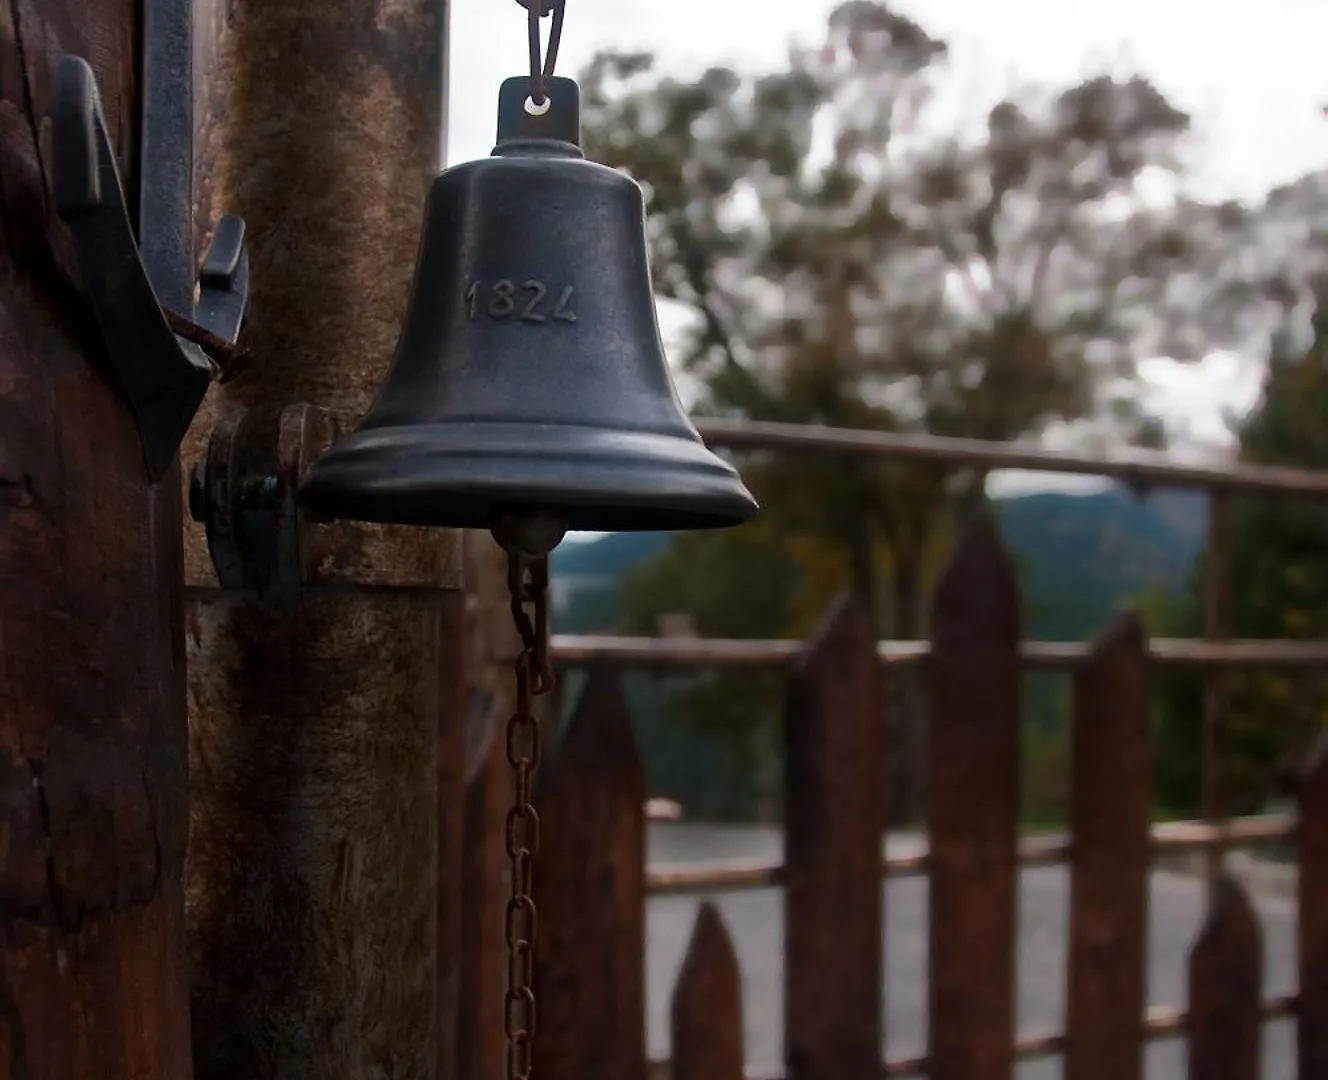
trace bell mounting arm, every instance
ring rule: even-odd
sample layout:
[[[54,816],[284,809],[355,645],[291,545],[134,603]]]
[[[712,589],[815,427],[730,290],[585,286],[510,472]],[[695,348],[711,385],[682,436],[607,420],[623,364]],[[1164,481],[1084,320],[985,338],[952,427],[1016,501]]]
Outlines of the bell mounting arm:
[[[196,306],[187,313],[164,310],[150,281],[131,222],[92,71],[82,58],[66,55],[57,62],[52,120],[53,193],[56,211],[69,228],[83,286],[101,335],[101,352],[130,407],[139,431],[148,475],[155,483],[167,472],[212,380],[231,376],[244,353],[234,348],[247,304],[249,273],[243,220],[230,214],[221,219],[203,261]]]

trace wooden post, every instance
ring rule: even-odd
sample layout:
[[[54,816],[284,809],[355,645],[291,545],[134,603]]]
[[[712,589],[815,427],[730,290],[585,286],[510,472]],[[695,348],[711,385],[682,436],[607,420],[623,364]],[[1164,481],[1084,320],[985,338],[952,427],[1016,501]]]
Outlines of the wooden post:
[[[1228,815],[1227,798],[1229,699],[1229,672],[1225,668],[1204,672],[1202,775],[1202,815],[1209,822],[1223,822]],[[1230,535],[1231,506],[1229,493],[1212,489],[1209,500],[1204,628],[1205,640],[1220,641],[1231,635]],[[1224,866],[1225,843],[1208,847],[1205,853],[1205,870],[1210,887],[1214,886]]]
[[[1299,1078],[1311,1080],[1328,1075],[1328,903],[1324,902],[1328,894],[1328,734],[1320,738],[1309,757],[1299,784],[1298,861],[1299,865],[1298,962],[1300,981],[1300,1000],[1298,1012],[1298,1040]]]
[[[295,599],[277,603],[218,588],[196,525],[188,530],[191,759],[190,911],[197,1080],[251,1076],[353,1080],[431,1077],[451,1059],[447,1021],[448,965],[450,898],[439,895],[440,864],[455,866],[460,799],[457,699],[459,547],[455,533],[336,524],[319,527],[319,558]],[[199,70],[206,87],[198,112],[198,218],[209,223],[226,211],[246,217],[252,260],[252,298],[243,340],[255,357],[246,372],[215,396],[194,427],[189,462],[197,461],[216,417],[239,407],[301,402],[325,408],[347,427],[365,411],[387,371],[406,304],[428,186],[440,163],[443,50],[446,42],[443,0],[211,0],[201,17]]]
[[[512,782],[506,754],[505,734],[497,722],[505,717],[479,713],[467,763],[462,880],[461,988],[459,997],[457,1075],[461,1080],[501,1080],[504,1066],[503,1025],[507,970],[504,917],[509,883],[504,844],[504,819],[512,797]]]
[[[934,594],[932,650],[927,671],[931,701],[929,792],[931,842],[929,1076],[934,1080],[1009,1080],[1013,1065],[1015,955],[1014,951],[1019,773],[1018,651],[1020,628],[1014,573],[991,518],[983,513],[963,536]]]
[[[442,598],[442,633],[439,650],[446,661],[440,665],[441,694],[437,748],[437,819],[438,841],[437,885],[437,924],[436,1077],[440,1080],[455,1080],[459,1065],[459,1017],[463,954],[463,894],[467,744],[469,629],[465,593],[451,589]]]
[[[1146,945],[1152,770],[1149,743],[1150,711],[1148,663],[1143,629],[1136,616],[1121,616],[1099,640],[1085,668],[1076,676],[1071,795],[1072,851],[1065,1080],[1137,1080],[1142,1075],[1143,1053],[1141,1022],[1146,1002]]]
[[[800,659],[789,686],[784,713],[785,805],[785,1053],[789,1072],[800,1080],[829,1080],[849,1076],[873,1076],[879,1073],[882,1041],[882,849],[886,775],[883,676],[877,659],[872,625],[859,600],[845,597],[838,600]]]
[[[47,194],[51,163],[44,128],[51,106],[53,64],[62,53],[80,54],[94,66],[122,175],[136,177],[138,118],[133,112],[141,26],[131,0],[0,3],[0,1076],[17,1080],[163,1080],[190,1076],[182,879],[186,822],[186,772],[178,471],[154,488],[147,481],[137,430],[112,378],[101,368],[85,302],[78,294],[65,230],[56,220]]]
[[[1260,1075],[1260,1041],[1262,970],[1262,937],[1257,918],[1241,886],[1225,874],[1215,881],[1208,917],[1190,956],[1189,985],[1189,1080],[1256,1080]],[[1303,1061],[1301,1076],[1318,1075],[1305,1072]]]
[[[544,1080],[584,1080],[588,1077],[645,1080],[644,952],[645,948],[644,779],[625,704],[615,674],[597,670],[591,674],[569,729],[536,776],[536,804],[541,824],[541,846],[534,865],[534,895],[540,918],[535,954],[535,990],[540,1010],[532,1071]]]
[[[672,999],[671,1020],[673,1080],[743,1080],[745,1074],[741,975],[732,941],[715,905],[708,901],[701,905]]]
[[[510,612],[506,554],[487,533],[470,530],[463,533],[464,576],[469,622],[468,679],[473,726],[465,781],[462,961],[462,984],[458,1023],[458,1076],[463,1080],[500,1080],[505,1064],[503,1022],[507,972],[504,918],[510,880],[505,850],[506,815],[514,794],[512,775],[506,756],[505,723],[515,704],[514,663],[522,648]],[[554,737],[549,700],[555,693],[535,700],[535,712],[542,718],[545,741]]]

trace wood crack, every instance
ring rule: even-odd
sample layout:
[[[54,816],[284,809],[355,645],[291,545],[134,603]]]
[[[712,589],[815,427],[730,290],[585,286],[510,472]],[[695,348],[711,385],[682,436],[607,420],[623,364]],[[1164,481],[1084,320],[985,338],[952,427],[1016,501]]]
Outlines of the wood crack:
[[[63,892],[59,883],[54,861],[54,844],[52,835],[50,809],[43,780],[44,763],[38,759],[32,759],[29,763],[33,778],[33,786],[37,796],[39,819],[42,835],[46,890],[50,910],[58,927],[62,931],[66,930],[62,916],[63,905],[61,901]]]
[[[45,209],[50,183],[46,170],[46,165],[40,150],[40,120],[37,114],[31,82],[31,78],[21,12],[18,0],[9,0],[10,14],[13,30],[22,108],[30,128],[33,145],[36,150],[36,162],[42,179],[41,199]]]

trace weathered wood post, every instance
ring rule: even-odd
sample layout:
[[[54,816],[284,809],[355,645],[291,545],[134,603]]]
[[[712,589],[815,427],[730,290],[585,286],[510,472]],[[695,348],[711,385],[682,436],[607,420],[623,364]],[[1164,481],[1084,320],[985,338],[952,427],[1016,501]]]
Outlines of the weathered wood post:
[[[785,938],[784,1003],[785,1057],[791,1075],[807,1080],[879,1073],[882,1039],[882,845],[887,773],[884,686],[871,619],[859,599],[844,596],[829,610],[816,637],[805,648],[789,683],[783,717],[785,776]]]
[[[447,996],[453,992],[457,862],[460,820],[459,662],[463,615],[456,534],[335,523],[323,527],[297,596],[275,602],[217,585],[196,527],[189,526],[192,815],[189,870],[196,1076],[422,1080],[451,1069]],[[234,211],[249,222],[253,296],[243,341],[255,354],[250,370],[219,393],[195,427],[190,463],[199,459],[213,422],[238,408],[301,402],[325,408],[347,425],[364,413],[389,364],[407,297],[428,185],[440,165],[446,6],[442,0],[233,0],[212,4],[200,32],[200,76],[209,88],[198,116],[200,219]]]
[[[1013,1072],[1018,799],[1019,795],[1019,608],[1014,572],[991,517],[984,513],[966,531],[938,583],[933,597],[932,651],[927,670],[931,704],[928,793],[931,839],[929,1076],[937,1080],[1008,1080]]]
[[[627,710],[616,675],[609,670],[592,670],[576,711],[560,741],[551,747],[537,775],[535,803],[543,826],[534,874],[534,898],[539,914],[534,986],[539,1008],[539,1025],[534,1048],[534,1075],[549,1080],[580,1080],[587,1077],[645,1080],[645,781]]]
[[[512,785],[502,721],[507,717],[486,711],[475,716],[475,728],[467,757],[462,880],[461,980],[457,1020],[457,1076],[462,1080],[500,1080],[504,1069],[504,1017],[507,965],[504,913],[510,890],[504,840],[505,814],[512,800]]]
[[[701,905],[672,999],[670,1021],[673,1073],[674,1080],[743,1080],[745,1073],[744,1038],[741,973],[732,941],[716,906],[708,900]]]
[[[506,555],[490,535],[473,530],[463,533],[464,567],[468,621],[468,689],[474,728],[466,761],[461,883],[461,980],[457,1016],[457,1076],[463,1080],[500,1080],[505,1064],[503,1023],[507,972],[504,914],[510,890],[510,869],[504,842],[507,814],[514,795],[513,775],[506,754],[505,724],[515,704],[513,665],[522,648],[510,612]],[[545,740],[553,736],[547,698],[537,700],[537,709],[545,721]]]
[[[1328,734],[1319,738],[1309,754],[1300,778],[1297,838],[1299,874],[1298,940],[1297,946],[1300,987],[1298,1018],[1298,1077],[1302,1080],[1328,1075],[1328,906],[1323,899],[1328,893]]]
[[[1263,944],[1258,919],[1242,887],[1232,878],[1223,874],[1214,882],[1209,913],[1189,957],[1188,1080],[1255,1080],[1260,1076],[1261,1000],[1263,969]]]
[[[1067,1000],[1066,1080],[1138,1080],[1143,1074],[1144,1053],[1140,1019],[1146,1008],[1147,907],[1153,772],[1150,745],[1150,707],[1147,647],[1143,627],[1134,615],[1122,615],[1098,639],[1087,662],[1075,676],[1071,800],[1072,855]]]
[[[178,471],[155,487],[148,484],[136,426],[111,377],[99,369],[90,317],[48,196],[51,162],[43,128],[51,106],[54,64],[63,52],[78,54],[93,64],[122,175],[138,176],[135,72],[139,70],[140,5],[129,0],[49,0],[40,4],[0,4],[0,1076],[17,1080],[139,1080],[190,1076],[182,882],[186,817],[184,678]]]

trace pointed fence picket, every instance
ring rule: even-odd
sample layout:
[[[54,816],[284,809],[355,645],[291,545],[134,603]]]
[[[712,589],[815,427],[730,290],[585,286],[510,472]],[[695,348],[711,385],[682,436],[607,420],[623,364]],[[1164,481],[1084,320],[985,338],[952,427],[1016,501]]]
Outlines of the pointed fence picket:
[[[744,1080],[744,1049],[741,974],[732,941],[717,908],[709,901],[701,906],[672,999],[671,1028],[672,1063],[675,1080]]]
[[[1142,627],[1134,616],[1119,618],[1099,640],[1075,683],[1071,795],[1072,838],[1065,1080],[1141,1080],[1143,1057],[1139,1023],[1146,1005],[1146,946],[1152,776],[1149,739],[1150,710],[1146,648]]]
[[[1015,940],[1019,782],[1018,674],[1019,614],[1014,572],[989,517],[983,516],[962,537],[934,592],[931,653],[927,673],[930,702],[930,773],[928,781],[930,848],[929,925],[930,929],[929,1074],[937,1080],[1005,1080],[1012,1075],[1014,1042]]]
[[[645,1080],[645,824],[644,820],[645,782],[624,700],[615,675],[606,671],[592,672],[566,730],[559,734],[536,778],[535,805],[542,825],[534,878],[534,898],[539,917],[534,988],[539,1006],[539,1025],[532,1070],[542,1080],[583,1080],[587,1077]]]
[[[766,659],[789,665],[784,717],[786,853],[783,862],[645,870],[644,776],[613,664],[594,663],[571,719],[540,768],[535,793],[543,830],[534,883],[540,916],[536,966],[540,1019],[534,1071],[539,1080],[580,1080],[587,1076],[659,1080],[781,1080],[743,1066],[742,970],[718,907],[702,904],[673,996],[670,1062],[645,1061],[644,957],[646,893],[776,887],[784,889],[784,1037],[787,1080],[926,1075],[937,1080],[1009,1080],[1018,1060],[1063,1053],[1065,1080],[1140,1080],[1149,1039],[1186,1035],[1191,1080],[1248,1080],[1258,1075],[1261,1021],[1299,1012],[1300,1080],[1328,1078],[1328,859],[1328,740],[1312,759],[1301,784],[1298,820],[1272,815],[1228,822],[1151,824],[1150,670],[1158,657],[1135,616],[1120,617],[1088,648],[1067,656],[1074,680],[1070,828],[1065,836],[1019,836],[1019,674],[1026,664],[1014,571],[991,519],[980,515],[961,538],[934,591],[930,642],[909,661],[922,663],[929,700],[928,845],[923,854],[885,855],[880,827],[886,804],[886,672],[898,659],[874,642],[863,608],[848,598],[835,602],[814,639],[797,650],[765,649]],[[1159,850],[1218,849],[1235,842],[1287,838],[1299,839],[1301,996],[1262,1001],[1262,937],[1249,899],[1225,876],[1213,885],[1211,911],[1190,955],[1188,1009],[1146,1006],[1148,875]],[[482,911],[500,913],[501,805],[510,792],[497,743],[471,764],[467,782],[459,1047],[461,1080],[498,1080],[503,1064],[492,1017],[501,1015],[501,927]],[[1065,1031],[1019,1035],[1016,1029],[1016,904],[1021,866],[1069,863],[1070,899]],[[929,1008],[927,1049],[920,1057],[882,1061],[884,875],[928,874]],[[740,663],[761,660],[737,649]]]
[[[1209,915],[1190,954],[1189,981],[1188,1052],[1189,1080],[1259,1080],[1262,967],[1262,937],[1256,916],[1241,886],[1225,874],[1215,881]]]
[[[879,1068],[882,1020],[882,884],[880,866],[885,796],[885,717],[881,671],[876,662],[874,636],[864,609],[846,598],[833,606],[820,631],[798,660],[789,682],[784,715],[785,804],[784,933],[785,1055],[790,1072],[805,1080],[829,1080],[873,1073]]]

